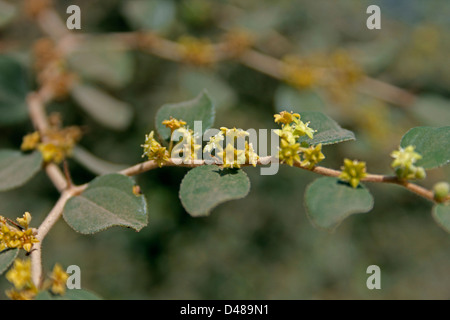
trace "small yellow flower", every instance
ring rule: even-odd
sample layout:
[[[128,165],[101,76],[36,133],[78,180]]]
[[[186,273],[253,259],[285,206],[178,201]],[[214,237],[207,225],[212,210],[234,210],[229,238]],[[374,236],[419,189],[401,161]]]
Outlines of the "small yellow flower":
[[[246,140],[245,145],[245,158],[246,162],[256,167],[259,158],[258,154],[254,151],[253,146],[253,144],[251,143],[249,144]]]
[[[229,129],[225,127],[221,127],[220,129],[225,137],[226,135],[227,140],[232,142],[239,138],[243,138],[247,136],[249,136],[249,134],[248,132],[241,129],[237,129],[235,128]]]
[[[53,294],[55,294],[64,295],[66,291],[66,282],[69,276],[63,269],[60,264],[55,264],[55,265],[52,272],[50,276],[51,284],[51,288],[50,288]]]
[[[291,144],[287,141],[285,139],[281,139],[281,141],[278,156],[280,160],[281,161],[291,166],[296,162],[300,162],[300,154],[299,156],[300,149],[300,145],[299,143]]]
[[[391,164],[391,166],[395,171],[399,179],[422,179],[426,177],[426,173],[423,167],[419,167],[415,166],[415,162],[423,157],[419,153],[415,152],[415,147],[410,145],[405,148],[399,148],[399,150],[393,151],[390,156],[394,158],[394,160]]]
[[[12,268],[8,271],[6,275],[6,279],[13,284],[16,289],[20,290],[26,287],[32,287],[33,285],[31,278],[31,259],[26,260],[16,259]]]
[[[295,121],[296,120],[300,120],[301,116],[297,113],[293,113],[292,110],[290,113],[286,111],[282,111],[278,114],[275,114],[274,116],[275,120],[274,118],[275,123],[289,124]]]
[[[24,228],[26,229],[28,228],[32,218],[30,213],[29,212],[25,212],[25,215],[24,213],[23,218],[18,218],[16,219],[19,224]]]
[[[309,147],[311,148],[299,148],[302,152],[303,158],[303,162],[302,160],[301,165],[310,169],[312,169],[314,166],[325,158],[324,154],[321,152],[322,148],[322,144],[319,144],[314,147],[314,146]]]
[[[41,139],[40,134],[40,133],[36,131],[23,137],[23,141],[21,146],[21,150],[23,151],[27,151],[36,149],[37,145],[39,144]]]
[[[245,151],[243,150],[239,150],[235,149],[233,145],[230,142],[225,149],[218,155],[221,159],[223,163],[223,167],[226,168],[240,168],[241,164],[244,164],[246,160],[245,157]]]
[[[275,134],[279,135],[282,140],[286,140],[289,144],[295,144],[299,136],[295,135],[294,134],[294,128],[289,124],[285,124],[281,130],[274,130]]]
[[[317,131],[309,127],[309,125],[310,122],[305,123],[301,121],[299,121],[295,124],[293,134],[300,137],[304,135],[306,135],[311,139],[313,139],[313,135]]]
[[[193,130],[184,128],[177,129],[183,135],[181,140],[173,149],[172,154],[178,154],[182,153],[185,161],[198,159],[198,152],[201,148],[201,145],[195,143],[197,139],[197,134],[194,134]]]
[[[38,148],[42,155],[44,162],[48,163],[53,162],[58,164],[62,162],[64,159],[65,155],[63,150],[52,143],[43,143],[38,146]]]
[[[356,160],[344,159],[344,165],[345,166],[341,167],[342,172],[339,177],[341,180],[349,182],[352,187],[355,188],[359,185],[360,180],[367,176],[366,169],[366,163],[361,161],[362,162],[360,162]]]
[[[415,152],[415,147],[410,145],[405,148],[399,148],[399,150],[394,151],[391,153],[391,157],[395,159],[392,163],[391,165],[393,168],[398,167],[407,167],[413,165],[416,161],[421,159],[422,157],[419,153]]]
[[[173,131],[185,126],[186,124],[186,122],[180,119],[179,120],[174,118],[171,116],[170,115],[170,120],[166,120],[162,121],[162,124],[169,128]]]
[[[223,142],[224,138],[223,132],[219,132],[219,133],[211,137],[210,136],[210,140],[206,145],[204,149],[204,152],[210,152],[214,149],[215,149],[219,152],[223,151],[223,145],[222,140]]]

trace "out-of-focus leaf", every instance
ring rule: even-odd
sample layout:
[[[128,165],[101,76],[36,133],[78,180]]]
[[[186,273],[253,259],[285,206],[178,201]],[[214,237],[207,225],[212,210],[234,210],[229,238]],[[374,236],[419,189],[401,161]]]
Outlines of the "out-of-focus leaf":
[[[217,76],[214,72],[195,69],[186,69],[180,73],[180,83],[182,88],[186,90],[192,95],[196,95],[204,89],[207,89],[210,94],[210,97],[217,109],[231,107],[236,101],[236,95],[230,86],[224,81]]]
[[[16,258],[18,254],[19,250],[17,249],[7,249],[0,252],[0,275],[4,273],[14,261]]]
[[[450,162],[450,126],[437,128],[431,127],[418,127],[410,129],[403,137],[401,141],[401,146],[406,147],[410,145],[415,146],[415,151],[419,153],[423,159],[417,160],[416,165],[421,166],[426,169],[430,169],[442,166]]]
[[[40,152],[34,152],[30,154],[25,154],[19,151],[11,150],[0,150],[0,191],[7,191],[19,187],[23,185],[36,175],[41,168],[43,160]]]
[[[287,110],[299,113],[307,111],[318,111],[323,112],[325,108],[324,102],[320,96],[315,91],[311,90],[305,90],[301,91],[286,85],[280,85],[277,89],[275,93],[275,108],[277,112]]]
[[[241,170],[227,169],[220,169],[216,165],[196,167],[188,172],[181,183],[179,195],[182,203],[187,212],[192,216],[197,217],[209,215],[212,209],[221,203],[231,200],[243,198],[247,195],[250,189],[250,182],[245,172]]]
[[[53,294],[48,291],[42,291],[37,294],[35,298],[35,300],[103,300],[99,296],[89,291],[82,289],[68,289],[64,295],[55,295]]]
[[[310,122],[309,126],[315,130],[318,130],[314,134],[313,140],[306,136],[300,137],[299,142],[305,142],[311,145],[316,145],[320,143],[324,145],[333,144],[342,142],[350,140],[355,140],[355,136],[353,132],[342,128],[332,119],[326,115],[320,112],[301,112],[301,120],[306,123],[309,121]]]
[[[419,96],[409,110],[416,116],[417,120],[425,125],[434,126],[445,126],[450,125],[450,100],[438,95],[432,95],[428,94]]]
[[[27,117],[28,113],[26,105],[26,97],[29,85],[28,84],[26,71],[24,69],[17,61],[10,57],[4,55],[0,55],[0,125],[9,125],[24,121]]]
[[[133,27],[137,29],[148,29],[154,31],[161,31],[170,27],[175,17],[175,6],[172,0],[133,0],[124,2],[123,11],[126,18]]]
[[[310,218],[314,225],[320,228],[331,230],[335,229],[344,219],[353,214],[360,213],[365,213],[369,211],[373,208],[374,201],[372,196],[366,188],[360,184],[357,188],[353,188],[349,185],[340,181],[336,178],[330,177],[324,177],[316,180],[307,187],[305,194],[305,202],[309,218]]]
[[[450,234],[450,205],[442,204],[436,204],[433,208],[433,209],[432,213],[433,217],[438,224],[440,226],[446,231]]]
[[[186,122],[190,129],[194,129],[194,121],[202,121],[202,134],[214,124],[215,111],[214,104],[209,96],[208,92],[205,90],[195,98],[191,100],[183,102],[163,105],[158,111],[156,115],[156,128],[160,136],[164,139],[169,139],[171,131],[162,124],[162,121],[170,118],[170,116],[177,119],[181,119]]]
[[[76,231],[85,234],[90,234],[98,232],[114,226],[118,226],[129,227],[139,231],[147,225],[148,219],[147,205],[145,197],[135,191],[135,185],[133,180],[126,176],[119,174],[108,174],[97,178],[93,180],[82,194],[68,200],[65,206],[63,215],[66,222]]]
[[[3,1],[0,0],[0,28],[7,24],[16,16],[17,10],[15,6],[7,2]]]
[[[73,152],[73,158],[87,169],[93,173],[99,175],[103,175],[118,172],[128,167],[127,165],[113,163],[109,162],[97,157],[85,149],[79,146],[75,146]]]
[[[133,110],[130,105],[111,96],[107,93],[92,86],[79,84],[74,87],[71,92],[74,99],[79,103],[80,107],[85,111],[95,120],[106,127],[116,130],[123,130],[128,127],[133,117]]]
[[[69,63],[73,70],[87,79],[99,82],[113,88],[121,88],[128,84],[132,78],[134,71],[134,64],[132,56],[125,45],[120,42],[112,40],[97,40],[86,40],[76,51],[71,52],[68,58]]]

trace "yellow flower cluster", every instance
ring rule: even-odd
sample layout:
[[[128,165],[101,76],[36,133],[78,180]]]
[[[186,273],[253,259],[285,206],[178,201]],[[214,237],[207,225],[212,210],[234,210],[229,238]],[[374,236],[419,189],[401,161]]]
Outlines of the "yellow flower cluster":
[[[390,156],[395,160],[391,163],[391,167],[395,170],[398,178],[407,180],[414,179],[423,179],[426,177],[426,173],[423,167],[419,167],[415,166],[415,162],[423,157],[419,153],[415,152],[415,147],[410,145],[405,148],[399,148],[399,150],[393,151]]]
[[[147,156],[149,160],[155,160],[160,168],[165,162],[169,161],[170,156],[168,151],[167,151],[165,147],[162,147],[160,143],[154,138],[154,131],[152,131],[147,135],[145,135],[145,143],[140,146],[143,147],[144,151],[142,157]]]
[[[344,159],[344,166],[341,167],[342,172],[339,177],[340,179],[349,183],[353,188],[357,188],[360,182],[360,180],[367,176],[366,169],[366,163],[361,161],[361,162],[356,160]]]
[[[41,153],[45,162],[48,163],[52,162],[57,163],[61,163],[64,159],[72,154],[73,148],[77,142],[81,139],[81,131],[79,127],[73,126],[61,129],[53,127],[46,131],[43,138],[38,132],[34,132],[23,137],[23,141],[21,146],[21,150],[26,151],[38,149]]]
[[[23,216],[23,218],[17,218],[17,223],[8,220],[0,215],[0,252],[8,248],[15,249],[13,248],[23,249],[29,252],[31,251],[33,244],[38,242],[32,229],[28,227],[31,220],[31,216],[29,212],[26,212]]]
[[[13,266],[6,274],[6,279],[13,284],[14,288],[6,291],[6,295],[13,300],[31,300],[36,296],[39,291],[32,281],[31,270],[31,259],[26,260],[16,259]],[[68,275],[59,264],[55,264],[52,272],[45,281],[41,289],[45,290],[49,290],[56,295],[64,295],[66,291],[66,282],[69,276]]]
[[[6,295],[13,300],[29,300],[33,299],[38,292],[38,290],[35,286],[32,281],[31,272],[31,260],[29,259],[26,260],[16,259],[13,266],[6,274],[6,279],[13,284],[15,288],[6,291]]]
[[[208,39],[199,39],[192,37],[188,36],[184,36],[178,41],[179,47],[179,51],[183,61],[189,64],[200,66],[206,66],[211,65],[214,61],[215,54],[213,45],[211,43]]]
[[[189,129],[186,127],[182,127],[176,130],[182,134],[182,140],[177,143],[173,149],[172,154],[178,154],[178,155],[182,154],[184,158],[184,161],[193,160],[198,159],[198,152],[201,148],[201,145],[197,144],[196,141],[199,138],[194,134],[193,130]]]
[[[301,116],[297,113],[284,111],[274,115],[274,119],[275,123],[281,123],[282,127],[281,130],[275,130],[275,133],[281,137],[279,152],[278,156],[281,161],[291,166],[296,162],[301,162],[301,165],[310,169],[314,167],[318,162],[322,161],[325,157],[321,151],[322,149],[322,143],[315,146],[310,146],[309,148],[301,147],[299,143],[297,142],[299,138],[306,135],[311,139],[316,131],[309,127],[309,122],[305,123],[301,120]],[[303,161],[299,158],[301,153],[303,156]]]

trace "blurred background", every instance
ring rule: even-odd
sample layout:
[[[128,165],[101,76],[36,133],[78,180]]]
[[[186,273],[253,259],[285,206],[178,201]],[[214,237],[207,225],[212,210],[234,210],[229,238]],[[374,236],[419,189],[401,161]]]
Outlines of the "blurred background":
[[[325,112],[342,126],[355,132],[358,140],[325,147],[323,166],[339,169],[345,157],[366,161],[370,173],[391,174],[389,153],[398,147],[403,134],[414,126],[441,126],[450,124],[449,1],[387,0],[296,1],[228,0],[217,1],[197,0],[75,0],[54,2],[54,9],[65,23],[67,6],[73,3],[81,7],[83,29],[72,31],[84,41],[65,57],[65,68],[77,76],[82,86],[47,106],[50,112],[59,112],[64,125],[80,125],[85,133],[69,165],[75,184],[87,183],[102,171],[141,162],[143,136],[154,128],[154,116],[160,105],[192,99],[206,87],[216,105],[215,127],[274,128],[273,114],[283,110]],[[206,218],[192,218],[185,212],[178,198],[179,184],[188,170],[184,168],[164,168],[145,173],[136,178],[148,200],[150,224],[139,233],[129,229],[115,228],[90,236],[78,235],[61,219],[43,243],[43,262],[47,273],[57,261],[64,266],[79,265],[82,272],[82,286],[107,299],[450,299],[450,237],[432,220],[430,203],[397,186],[366,184],[375,197],[375,207],[370,213],[352,216],[331,233],[315,229],[306,216],[303,200],[305,187],[319,176],[312,173],[283,166],[276,176],[261,176],[258,168],[245,168],[251,182],[251,191],[245,199],[221,204]],[[0,0],[0,67],[15,69],[1,84],[0,97],[14,91],[14,109],[0,103],[0,148],[19,149],[24,135],[34,131],[23,102],[25,94],[39,86],[36,68],[36,46],[48,36],[38,27],[31,3],[47,3],[42,0],[20,1]],[[236,30],[245,35],[244,44],[269,57],[290,63],[299,73],[285,74],[281,80],[232,59],[213,63],[194,60],[173,61],[169,52],[157,53],[151,46],[152,36],[143,37],[139,47],[121,40],[124,34],[149,31],[171,42],[200,47],[220,43]],[[33,216],[33,226],[39,225],[58,198],[58,193],[43,171],[24,187],[0,194],[0,214],[13,219],[29,210]],[[366,268],[373,263],[381,268],[382,290],[368,290]],[[366,7],[375,3],[381,7],[381,30],[368,30]],[[430,171],[423,185],[430,188],[438,181],[449,181],[449,166]],[[342,70],[327,77],[326,83],[314,80],[315,69]],[[389,99],[392,87],[405,89],[409,93]],[[11,285],[0,277],[0,298],[5,299],[4,291]],[[373,79],[388,86],[360,85],[365,79]],[[297,78],[310,72],[311,78]]]

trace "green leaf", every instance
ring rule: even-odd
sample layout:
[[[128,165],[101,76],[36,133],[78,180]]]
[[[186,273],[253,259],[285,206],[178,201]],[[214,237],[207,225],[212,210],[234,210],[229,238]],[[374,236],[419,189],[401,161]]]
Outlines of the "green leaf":
[[[89,80],[101,83],[115,89],[122,88],[128,84],[132,80],[134,72],[134,61],[126,45],[119,41],[108,39],[97,39],[93,40],[88,40],[83,42],[83,46],[79,46],[78,50],[72,51],[68,57],[69,64],[74,70],[83,77]]]
[[[132,26],[137,29],[146,29],[154,31],[162,31],[170,26],[174,20],[176,11],[173,1],[169,0],[132,0],[124,2],[123,9],[124,15]]]
[[[406,147],[409,145],[416,146],[415,151],[419,153],[423,158],[416,162],[416,166],[421,166],[426,169],[431,169],[445,165],[450,162],[450,126],[437,128],[431,127],[418,127],[410,129],[403,137],[401,141],[401,147]]]
[[[299,90],[290,86],[284,85],[280,85],[276,90],[274,99],[275,105],[275,109],[277,112],[286,111],[292,111],[296,113],[302,113],[308,111],[319,111],[321,112],[325,110],[325,104],[323,100],[318,93],[314,90]]]
[[[245,172],[237,169],[222,169],[214,165],[202,166],[193,169],[188,172],[181,183],[179,195],[182,203],[187,212],[194,217],[207,216],[213,208],[222,203],[231,200],[243,198],[247,195],[250,189],[250,182]]]
[[[0,1],[0,28],[9,23],[16,15],[17,11],[16,7],[9,3],[4,1]]]
[[[83,234],[90,234],[98,232],[114,226],[118,226],[129,227],[139,231],[146,225],[148,221],[147,204],[144,196],[133,192],[135,184],[131,178],[120,174],[110,174],[98,177],[91,182],[83,193],[68,200],[64,208],[63,216],[65,220],[74,230]]]
[[[446,126],[450,124],[450,100],[438,95],[427,94],[419,96],[409,110],[416,116],[417,120],[424,124],[428,126],[436,126],[434,127]]]
[[[341,182],[338,178],[328,177],[324,177],[316,180],[307,187],[305,194],[305,203],[308,215],[314,225],[320,228],[331,230],[335,229],[344,219],[353,214],[360,213],[365,213],[369,211],[373,208],[373,197],[365,187],[360,184],[357,188],[353,188],[346,183]]]
[[[118,100],[105,92],[100,90],[95,87],[86,85],[77,85],[72,90],[72,96],[87,113],[95,120],[106,127],[116,130],[125,130],[130,124],[133,117],[133,108],[128,104]]]
[[[35,300],[102,300],[102,298],[91,292],[83,289],[68,289],[64,295],[55,295],[51,293],[48,291],[42,291],[37,294],[35,298]]]
[[[0,150],[0,191],[4,191],[13,189],[23,185],[36,175],[41,168],[43,160],[40,152],[34,152],[29,154],[25,154],[19,151],[13,150]]]
[[[17,249],[7,249],[0,252],[0,275],[4,273],[14,261],[16,258],[18,254],[19,250]]]
[[[183,69],[179,76],[180,82],[180,86],[191,95],[195,95],[202,90],[205,89],[210,93],[210,97],[217,109],[227,108],[233,105],[236,101],[236,96],[232,88],[214,72],[210,70],[188,69]]]
[[[130,166],[127,165],[114,163],[99,158],[91,153],[87,150],[80,146],[76,145],[73,150],[72,157],[80,164],[93,173],[97,175],[103,175],[118,172],[123,170]]]
[[[179,103],[169,104],[163,105],[158,111],[156,115],[156,127],[157,131],[162,138],[166,140],[170,138],[170,129],[162,125],[162,121],[170,118],[171,116],[177,119],[181,119],[186,122],[190,129],[194,129],[194,121],[202,121],[202,134],[214,124],[215,111],[213,103],[205,89],[203,92],[198,95],[195,99]]]
[[[23,121],[27,119],[28,113],[26,105],[26,98],[29,86],[25,69],[15,60],[10,57],[4,55],[0,55],[0,125],[11,125]]]
[[[437,204],[433,207],[432,214],[432,215],[435,220],[438,224],[440,226],[446,231],[450,234],[450,205],[448,204]]]
[[[338,143],[350,140],[355,140],[355,136],[353,132],[342,128],[332,119],[326,115],[320,112],[300,112],[302,122],[306,122],[310,121],[309,127],[310,127],[318,131],[314,135],[313,140],[306,136],[300,137],[299,142],[306,142],[311,145],[316,145],[320,143],[326,145]]]

